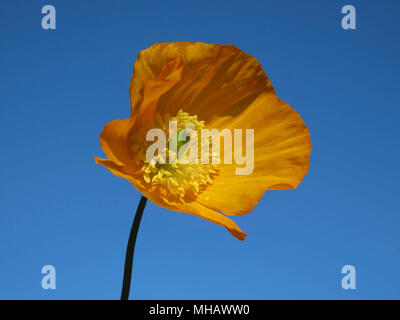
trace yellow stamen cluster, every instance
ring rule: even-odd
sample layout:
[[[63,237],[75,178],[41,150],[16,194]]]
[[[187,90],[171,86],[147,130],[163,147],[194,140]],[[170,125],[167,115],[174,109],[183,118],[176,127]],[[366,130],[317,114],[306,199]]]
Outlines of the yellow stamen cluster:
[[[212,159],[211,146],[209,146],[209,164],[194,163],[181,161],[172,150],[169,149],[169,140],[166,144],[165,153],[167,159],[163,159],[161,154],[156,155],[149,163],[146,159],[146,153],[147,149],[153,142],[146,141],[145,137],[140,137],[141,141],[136,137],[133,144],[133,150],[137,156],[136,158],[140,165],[143,179],[151,192],[157,192],[161,197],[166,199],[171,202],[174,201],[184,202],[186,197],[195,196],[207,187],[213,183],[213,178],[217,173],[217,169],[212,163]],[[158,128],[164,131],[167,137],[169,130],[169,121],[176,121],[178,133],[189,126],[199,138],[202,129],[206,127],[204,121],[199,121],[196,115],[192,116],[181,110],[174,116],[167,115],[162,117],[158,114],[152,128]],[[171,156],[176,159],[175,163],[168,163]],[[170,139],[177,139],[176,135],[168,138]],[[197,146],[200,152],[202,146]]]

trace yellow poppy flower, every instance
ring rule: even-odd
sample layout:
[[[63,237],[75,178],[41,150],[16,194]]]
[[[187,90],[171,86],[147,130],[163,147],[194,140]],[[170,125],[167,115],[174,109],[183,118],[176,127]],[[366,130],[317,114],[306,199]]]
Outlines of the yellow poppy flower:
[[[96,163],[102,164],[114,174],[127,179],[148,199],[158,205],[174,211],[193,214],[223,226],[238,239],[244,240],[246,235],[229,216],[248,214],[258,202],[266,190],[295,189],[308,171],[311,148],[309,132],[301,117],[287,104],[277,97],[271,83],[257,60],[234,46],[187,42],[156,44],[140,52],[134,66],[130,87],[131,115],[128,119],[112,121],[105,126],[100,136],[100,144],[108,159],[95,158]],[[193,124],[194,131],[199,132],[205,128],[221,130],[254,129],[254,167],[251,174],[237,175],[237,163],[228,163],[188,164],[182,163],[157,165],[146,161],[146,151],[153,142],[146,140],[146,132],[152,128],[160,128],[168,131],[168,122],[177,121],[179,131],[189,122]]]

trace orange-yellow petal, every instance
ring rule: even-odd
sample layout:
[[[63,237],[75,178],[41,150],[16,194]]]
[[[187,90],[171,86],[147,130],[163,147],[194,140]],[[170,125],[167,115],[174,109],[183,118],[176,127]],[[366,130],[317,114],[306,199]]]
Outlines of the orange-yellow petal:
[[[122,166],[126,166],[132,163],[133,155],[131,149],[131,144],[129,134],[134,122],[132,118],[121,120],[115,120],[110,122],[106,124],[103,130],[100,135],[100,144],[108,159],[112,160],[116,165]]]
[[[254,171],[249,175],[236,175],[236,169],[238,165],[234,163],[230,165],[224,164],[219,165],[219,174],[215,179],[214,183],[198,196],[196,201],[212,209],[220,211],[225,214],[232,215],[244,214],[250,212],[259,201],[265,190],[291,189],[296,188],[309,169],[311,147],[310,136],[307,128],[300,116],[286,103],[280,100],[275,95],[265,94],[257,99],[241,116],[233,119],[220,119],[210,124],[211,127],[235,129],[242,129],[244,133],[246,129],[254,129]]]
[[[115,176],[124,178],[131,182],[132,184],[142,186],[140,179],[135,178],[135,176],[130,173],[124,171],[124,166],[120,166],[111,160],[98,158],[99,157],[94,157],[95,161],[95,163],[103,165],[105,167],[115,175]]]
[[[244,110],[256,99],[258,95],[264,92],[275,93],[272,85],[256,59],[232,45],[220,45],[186,42],[166,43],[155,44],[140,53],[134,67],[130,88],[132,114],[136,115],[144,110],[148,112],[156,112],[162,114],[174,114],[181,109],[207,122],[216,117],[225,116],[236,116]],[[161,96],[155,109],[149,109],[142,102],[146,97],[146,93],[142,89],[148,82],[158,78],[165,65],[179,57],[183,60],[181,79],[172,87]]]
[[[155,114],[159,104],[159,100],[162,95],[172,88],[175,84],[181,80],[183,68],[183,58],[178,56],[164,64],[155,79],[150,79],[143,84],[139,91],[139,99],[137,103],[140,107],[138,108],[137,112],[133,114],[137,120],[137,125],[142,126],[146,123],[150,123],[154,120]]]
[[[234,221],[220,213],[216,211],[206,207],[195,201],[189,203],[181,204],[177,205],[174,209],[175,211],[189,213],[195,215],[204,219],[225,227],[233,236],[240,240],[245,240],[246,233],[241,230]]]

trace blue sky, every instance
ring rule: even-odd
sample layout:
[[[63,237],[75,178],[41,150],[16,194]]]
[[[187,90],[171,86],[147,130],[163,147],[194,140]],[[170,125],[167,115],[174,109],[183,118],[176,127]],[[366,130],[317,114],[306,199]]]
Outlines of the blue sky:
[[[118,299],[120,295],[124,255],[130,227],[140,195],[127,181],[115,177],[106,169],[94,163],[93,156],[103,156],[98,139],[104,124],[114,119],[127,117],[130,110],[128,88],[134,61],[139,51],[157,42],[193,41],[233,44],[259,59],[281,99],[292,105],[305,121],[310,131],[313,148],[310,171],[297,190],[267,192],[252,213],[234,219],[249,234],[245,242],[236,241],[224,228],[187,214],[174,213],[150,203],[146,208],[137,241],[131,298],[141,299],[400,299],[400,207],[398,195],[400,175],[399,128],[399,42],[398,1],[251,1],[176,1],[2,1],[0,8],[0,117],[0,143],[2,154],[0,161],[0,299]],[[41,7],[46,4],[53,4],[57,11],[57,30],[41,29]],[[354,4],[357,14],[357,30],[341,29],[341,7],[346,4]],[[357,290],[343,290],[341,268],[348,264],[354,265],[357,272]],[[41,269],[46,263],[56,267],[57,290],[43,290]]]

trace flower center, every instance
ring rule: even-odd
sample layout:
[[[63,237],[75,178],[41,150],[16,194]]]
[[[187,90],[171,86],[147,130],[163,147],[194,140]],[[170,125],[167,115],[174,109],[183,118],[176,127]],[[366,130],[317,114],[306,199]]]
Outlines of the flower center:
[[[201,129],[205,128],[205,121],[199,121],[196,115],[192,116],[180,109],[175,116],[167,115],[163,117],[157,114],[154,127],[162,130],[167,136],[170,131],[170,122],[176,123],[176,131],[166,138],[168,140],[162,153],[159,153],[147,161],[146,152],[154,142],[146,141],[145,136],[138,141],[139,137],[133,138],[133,150],[137,156],[138,163],[141,167],[142,178],[151,192],[156,192],[163,198],[169,201],[175,201],[184,202],[184,197],[196,196],[206,188],[213,183],[213,179],[217,172],[216,166],[212,164],[212,155],[210,141],[204,142],[199,139],[193,139],[201,136]],[[181,157],[182,154],[187,156],[191,151],[189,145],[192,139],[197,142],[196,150],[204,152],[204,148],[201,144],[209,144],[208,148],[209,158],[208,164],[200,163],[203,161],[188,161]],[[189,129],[190,133],[184,132]]]

